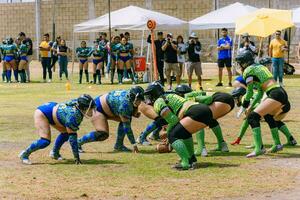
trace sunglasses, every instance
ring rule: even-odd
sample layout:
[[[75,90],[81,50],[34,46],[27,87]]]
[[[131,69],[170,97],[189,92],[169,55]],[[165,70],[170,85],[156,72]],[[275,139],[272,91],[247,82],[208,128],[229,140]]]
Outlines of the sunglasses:
[[[280,36],[281,34],[280,33],[276,33],[276,35]]]

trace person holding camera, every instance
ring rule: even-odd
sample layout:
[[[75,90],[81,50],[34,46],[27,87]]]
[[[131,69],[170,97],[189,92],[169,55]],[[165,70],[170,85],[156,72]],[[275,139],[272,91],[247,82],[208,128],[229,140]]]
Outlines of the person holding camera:
[[[230,37],[228,35],[228,31],[225,27],[221,29],[221,33],[222,37],[218,40],[217,48],[218,52],[218,58],[219,76],[219,83],[215,86],[223,86],[222,80],[223,72],[223,68],[226,66],[228,74],[228,77],[229,81],[228,86],[232,87],[232,74],[231,70],[232,64],[232,41]]]
[[[178,65],[177,54],[177,44],[174,40],[173,42],[173,37],[171,33],[168,33],[167,36],[166,40],[163,44],[162,46],[162,50],[164,53],[164,61],[165,61],[164,65],[165,69],[165,73],[167,80],[168,85],[169,83],[169,89],[172,89],[171,74],[172,70],[176,77],[177,86],[178,85],[180,84],[180,69]]]
[[[246,33],[242,35],[242,41],[239,47],[239,52],[241,52],[245,50],[250,50],[248,51],[252,52],[253,55],[256,55],[257,54],[257,50],[253,41],[250,40],[250,37],[248,33]]]
[[[277,30],[275,34],[276,34],[274,39],[270,42],[269,51],[269,55],[272,59],[272,68],[273,76],[276,82],[279,78],[279,83],[283,88],[283,73],[284,59],[284,55],[285,51],[288,51],[287,42],[281,38],[281,31],[279,30]]]
[[[187,69],[188,81],[189,87],[191,87],[192,81],[192,77],[193,71],[195,71],[198,81],[200,91],[201,90],[203,90],[202,85],[202,81],[201,77],[202,73],[202,68],[200,58],[201,44],[198,39],[197,35],[193,32],[190,36],[189,39],[187,46],[187,50],[189,63],[188,62]]]

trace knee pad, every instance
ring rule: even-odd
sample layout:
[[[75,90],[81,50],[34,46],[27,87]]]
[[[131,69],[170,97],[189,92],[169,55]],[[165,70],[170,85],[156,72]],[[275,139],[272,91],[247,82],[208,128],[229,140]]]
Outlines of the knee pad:
[[[285,125],[282,121],[276,121],[277,127],[278,129]]]
[[[257,113],[253,111],[253,112],[250,113],[247,118],[248,122],[251,127],[251,128],[255,128],[260,127],[260,122],[261,116]]]
[[[104,131],[95,131],[94,134],[95,136],[95,140],[98,141],[104,141],[105,140],[109,137],[109,133]]]
[[[179,123],[169,132],[168,137],[170,145],[171,144],[177,140],[180,139],[187,139],[191,137],[192,137],[191,133],[190,133]]]
[[[267,122],[271,130],[272,129],[277,127],[277,126],[276,122],[273,117],[272,115],[268,114],[264,116],[265,121]]]
[[[210,122],[212,123],[209,123],[209,128],[213,128],[219,125],[218,121],[214,119]]]
[[[162,117],[158,117],[154,119],[156,120],[154,122],[157,127],[161,127],[168,124],[165,119],[162,118]]]
[[[40,138],[39,143],[40,150],[41,149],[43,149],[47,147],[48,146],[50,146],[48,145],[52,142],[51,141],[45,138]]]

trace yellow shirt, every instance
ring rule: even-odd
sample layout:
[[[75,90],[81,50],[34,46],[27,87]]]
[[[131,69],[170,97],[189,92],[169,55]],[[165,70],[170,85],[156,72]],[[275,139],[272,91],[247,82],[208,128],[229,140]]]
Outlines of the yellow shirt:
[[[51,51],[49,50],[50,51],[40,50],[40,53],[41,57],[51,57]],[[43,41],[40,43],[40,47],[45,48],[49,48],[50,47],[49,42]]]
[[[285,40],[281,39],[277,40],[279,39],[273,39],[270,43],[270,48],[272,48],[272,57],[275,58],[284,58],[284,51],[282,51],[282,48],[285,46],[287,46],[287,42]]]

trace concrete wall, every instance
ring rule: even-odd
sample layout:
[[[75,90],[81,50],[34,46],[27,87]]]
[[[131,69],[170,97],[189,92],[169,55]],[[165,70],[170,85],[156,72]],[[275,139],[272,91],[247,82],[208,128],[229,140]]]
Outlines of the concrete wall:
[[[153,10],[162,12],[186,20],[190,20],[209,12],[215,8],[215,0],[130,0],[111,0],[111,10],[119,9],[129,5],[134,5],[146,8],[147,5],[151,5]],[[35,41],[35,8],[34,3],[13,3],[11,4],[0,4],[0,38],[4,38],[7,36],[15,37],[20,31],[24,32]],[[72,39],[72,29],[73,25],[89,19],[89,12],[88,8],[89,0],[56,0],[56,34],[69,41]],[[52,12],[53,0],[42,0],[41,5],[41,34],[46,33],[46,32],[52,34]],[[215,55],[214,49],[216,38],[216,30],[209,30],[207,31],[201,31],[197,32],[204,47],[204,55],[211,53]],[[289,9],[300,6],[300,0],[270,0],[270,4],[272,8]],[[102,15],[108,12],[107,0],[95,0],[95,15],[98,16]],[[239,0],[239,2],[258,7],[268,7],[269,3],[269,0]],[[299,41],[300,34],[293,30],[292,52],[290,56],[294,57],[295,51],[295,46]],[[235,2],[234,0],[217,0],[217,6],[222,7]],[[132,32],[132,40],[140,40],[141,36],[141,32]],[[89,35],[87,34],[80,34],[76,36],[78,40],[87,40]],[[187,34],[184,32],[176,32],[175,35],[180,34]],[[121,32],[119,31],[112,34],[118,34]],[[210,58],[214,61],[214,56]],[[266,39],[265,44],[268,43]]]

